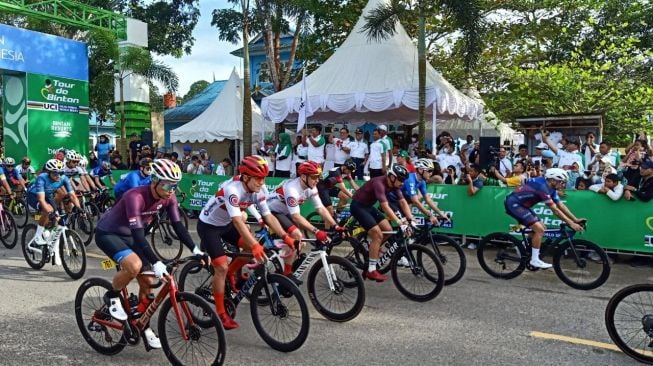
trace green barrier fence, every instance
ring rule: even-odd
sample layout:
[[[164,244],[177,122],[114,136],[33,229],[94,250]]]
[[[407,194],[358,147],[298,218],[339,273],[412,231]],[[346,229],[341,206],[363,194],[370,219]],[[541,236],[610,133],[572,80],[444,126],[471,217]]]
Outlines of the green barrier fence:
[[[584,217],[589,219],[587,230],[578,236],[592,241],[609,250],[639,253],[653,253],[653,203],[621,200],[615,202],[603,195],[588,191],[573,191],[567,193],[563,201],[577,217]],[[503,201],[512,190],[508,188],[498,187],[485,187],[473,197],[467,196],[466,186],[437,185],[433,184],[428,186],[429,193],[443,211],[447,212],[452,219],[451,227],[441,229],[442,232],[462,235],[481,236],[498,231],[508,232],[516,222],[504,212]],[[230,177],[185,174],[179,188],[189,196],[182,206],[187,209],[201,210],[205,202],[214,194],[221,183]],[[560,222],[547,206],[540,204],[533,208],[543,222],[550,228],[557,226]],[[280,178],[267,178],[266,183],[270,192],[284,179]],[[302,215],[306,216],[314,210],[309,200],[302,208]],[[114,177],[117,181],[125,171],[115,171]],[[414,207],[412,212],[418,217],[417,211]]]

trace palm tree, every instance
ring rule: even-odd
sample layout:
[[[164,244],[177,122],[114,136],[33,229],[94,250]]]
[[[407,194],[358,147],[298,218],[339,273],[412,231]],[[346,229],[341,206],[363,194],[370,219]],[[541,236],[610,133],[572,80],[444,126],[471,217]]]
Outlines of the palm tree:
[[[482,21],[480,0],[463,1],[459,0],[388,0],[388,2],[380,5],[371,11],[365,18],[367,22],[363,29],[367,34],[368,38],[376,41],[389,38],[396,33],[396,25],[400,18],[417,18],[418,24],[418,79],[419,83],[418,96],[419,105],[418,109],[419,143],[422,147],[424,143],[425,127],[425,95],[426,73],[426,48],[425,44],[426,32],[426,18],[434,15],[439,12],[444,12],[445,16],[452,17],[456,26],[460,29],[463,36],[465,52],[465,70],[468,76],[477,62],[481,51],[481,39]]]

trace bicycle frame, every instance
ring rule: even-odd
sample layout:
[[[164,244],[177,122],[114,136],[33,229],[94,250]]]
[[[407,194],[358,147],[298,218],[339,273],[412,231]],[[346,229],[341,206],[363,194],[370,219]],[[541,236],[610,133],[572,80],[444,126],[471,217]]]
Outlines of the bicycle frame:
[[[59,246],[59,242],[60,238],[65,231],[69,230],[65,225],[57,223],[57,226],[54,227],[47,242],[48,251],[51,247],[54,261],[54,256],[58,256]],[[34,247],[30,247],[30,250],[36,253],[43,254],[43,250]],[[68,249],[68,242],[67,237],[63,234],[64,243],[64,247]],[[36,235],[29,241],[28,246],[35,240]]]
[[[573,237],[575,236],[576,232],[567,228],[566,224],[561,224],[559,228],[551,229],[545,229],[542,244],[542,249],[545,250],[549,247],[557,248],[562,241],[567,240],[572,244],[569,246],[574,255],[575,260],[577,265],[581,265],[579,256],[573,243]],[[523,227],[518,229],[518,231],[522,237],[522,243],[525,243],[527,248],[532,247],[531,242],[527,234],[533,233],[533,230],[529,228]],[[555,235],[556,232],[560,235]],[[554,240],[551,239],[553,236]]]

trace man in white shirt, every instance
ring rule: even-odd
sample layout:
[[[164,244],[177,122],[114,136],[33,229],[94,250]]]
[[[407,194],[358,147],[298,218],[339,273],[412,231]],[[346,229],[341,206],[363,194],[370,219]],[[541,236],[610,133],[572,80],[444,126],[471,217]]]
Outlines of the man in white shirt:
[[[513,165],[509,158],[507,156],[507,151],[505,147],[500,147],[499,150],[499,158],[497,162],[497,169],[498,167],[500,173],[503,177],[507,177],[511,175],[513,169]]]
[[[381,139],[381,142],[384,146],[384,151],[385,157],[383,171],[386,172],[392,160],[393,141],[387,134],[387,126],[382,124],[377,127],[379,131]]]
[[[357,128],[355,132],[355,141],[351,142],[348,146],[350,150],[350,157],[355,161],[357,165],[355,175],[356,173],[356,179],[362,180],[364,172],[364,167],[366,163],[369,156],[369,150],[368,146],[367,141],[364,140],[363,129]]]
[[[578,149],[578,142],[573,140],[569,140],[564,150],[559,148],[551,142],[545,134],[542,134],[543,142],[547,143],[551,151],[556,154],[559,158],[558,163],[558,167],[567,170],[571,170],[573,163],[577,163],[580,171],[584,171],[584,164],[583,157],[580,153]]]
[[[373,133],[374,142],[370,144],[369,151],[369,166],[370,178],[381,176],[385,174],[384,170],[385,158],[385,145],[382,143],[380,134],[379,129],[375,129]]]
[[[450,166],[454,166],[456,170],[456,174],[459,178],[461,175],[461,169],[463,166],[462,162],[459,156],[455,154],[455,148],[452,141],[448,141],[444,143],[443,148],[440,150],[440,154],[435,159],[443,169],[444,178],[447,178],[448,175],[445,169]]]
[[[599,145],[595,143],[595,138],[594,133],[588,132],[585,136],[586,142],[582,144],[580,150],[584,158],[584,162],[589,163],[593,158],[599,149]]]
[[[227,175],[226,172],[226,167],[227,169],[230,165],[231,167],[231,160],[228,158],[226,158],[222,160],[222,162],[216,165],[216,175],[220,176],[224,176]]]
[[[610,165],[614,167],[618,167],[620,163],[620,154],[611,150],[611,143],[606,141],[602,141],[598,148],[598,152],[594,154],[593,158],[591,159],[589,165],[588,163],[588,168],[593,168],[598,162],[604,158],[610,159],[609,160]]]
[[[472,151],[473,151],[474,139],[472,135],[467,135],[466,138],[466,143],[464,144],[460,147],[460,151],[465,153],[466,160],[469,161],[469,158]]]
[[[318,125],[314,125],[311,130],[311,134],[306,139],[308,146],[308,160],[323,164],[325,160],[325,153],[324,149],[326,142],[324,138],[321,134],[322,126]]]
[[[524,144],[520,144],[518,148],[518,154],[513,157],[513,162],[512,160],[513,166],[517,161],[527,160],[529,159],[528,152],[528,146]]]
[[[542,162],[543,152],[544,150],[548,150],[548,145],[544,143],[539,143],[535,148],[535,155],[531,157],[531,161],[532,161],[534,165],[543,165]]]
[[[339,130],[339,137],[334,138],[334,143],[336,148],[335,155],[335,167],[342,166],[346,160],[350,158],[351,148],[352,141],[349,135],[349,132],[347,128],[344,127]]]

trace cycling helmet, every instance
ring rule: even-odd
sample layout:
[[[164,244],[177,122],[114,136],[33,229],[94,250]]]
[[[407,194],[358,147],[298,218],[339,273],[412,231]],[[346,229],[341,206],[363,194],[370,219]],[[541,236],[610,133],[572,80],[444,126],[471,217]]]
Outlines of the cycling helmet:
[[[6,157],[4,160],[4,165],[7,166],[13,166],[15,165],[15,161],[14,159],[10,157]]]
[[[142,158],[139,162],[139,166],[142,167],[150,167],[152,164],[153,160],[149,158]]]
[[[181,170],[178,165],[170,160],[166,159],[157,159],[152,162],[152,174],[160,180],[165,180],[170,181],[177,182],[181,180],[182,174]]]
[[[45,169],[49,172],[63,172],[64,168],[64,166],[63,162],[57,159],[51,159],[47,161],[45,165]]]
[[[77,156],[78,154],[73,150],[68,150],[65,156],[66,160],[72,161],[76,161],[78,160]]]
[[[109,170],[110,168],[111,167],[109,162],[107,161],[102,161],[101,165],[101,169],[105,170]]]
[[[31,164],[31,160],[27,157],[23,157],[22,162],[23,163]]]
[[[75,159],[73,159],[81,162],[82,158],[82,155],[80,153],[76,153],[75,155]]]
[[[79,165],[82,169],[86,169],[87,163],[87,158],[85,156],[81,156],[80,160]]]
[[[419,158],[414,164],[415,168],[418,169],[434,170],[435,168],[432,160],[424,158]]]
[[[258,155],[251,155],[253,156],[248,156],[243,159],[239,168],[240,174],[261,178],[263,178],[267,176],[269,172],[269,168],[266,160],[262,157]]]
[[[566,171],[560,168],[551,168],[546,170],[545,174],[545,178],[548,179],[553,179],[557,181],[567,181],[568,179],[568,175]]]
[[[301,163],[298,168],[298,173],[301,175],[318,175],[322,173],[322,168],[320,164],[316,162],[312,161],[309,160]]]
[[[356,169],[356,162],[352,159],[348,159],[344,162],[343,166],[347,167],[348,168],[350,172],[354,172]]]
[[[389,176],[393,175],[394,176],[398,179],[402,181],[404,181],[408,178],[409,174],[408,170],[402,165],[398,164],[393,164],[389,170],[388,171],[387,175]]]

